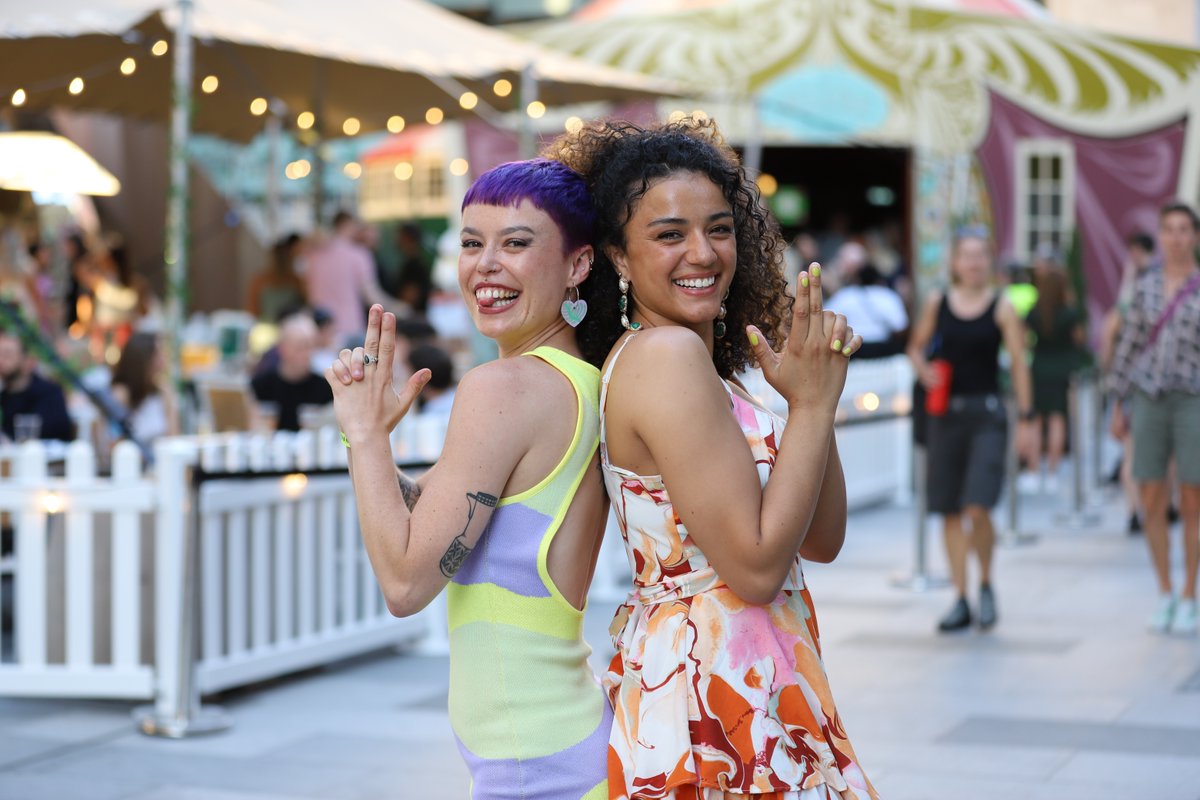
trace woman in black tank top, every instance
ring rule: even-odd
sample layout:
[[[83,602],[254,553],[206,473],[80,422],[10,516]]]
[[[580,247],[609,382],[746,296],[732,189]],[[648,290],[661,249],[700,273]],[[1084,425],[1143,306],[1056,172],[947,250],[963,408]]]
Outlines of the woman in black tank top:
[[[1002,346],[1009,351],[1018,410],[1024,422],[1032,413],[1031,382],[1024,356],[1025,328],[1010,303],[992,284],[993,268],[988,240],[975,234],[954,240],[951,257],[952,288],[944,296],[937,292],[926,300],[907,349],[919,380],[930,393],[946,390],[941,384],[943,374],[949,374],[949,397],[945,414],[930,417],[927,440],[927,487],[929,511],[943,515],[944,540],[957,600],[937,626],[943,632],[966,629],[974,617],[967,599],[968,553],[975,552],[979,568],[978,624],[986,630],[997,622],[995,597],[990,580],[995,534],[990,514],[1003,486],[1005,457],[1007,450],[1007,413],[999,389],[999,351]],[[940,369],[929,364],[935,358],[946,363]]]

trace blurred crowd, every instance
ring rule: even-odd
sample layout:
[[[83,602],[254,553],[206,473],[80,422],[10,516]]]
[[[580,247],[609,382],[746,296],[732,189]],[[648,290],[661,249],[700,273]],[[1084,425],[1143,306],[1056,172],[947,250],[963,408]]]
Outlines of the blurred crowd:
[[[163,301],[134,269],[119,234],[89,235],[73,229],[51,239],[15,225],[0,226],[0,435],[7,441],[88,439],[103,458],[118,440],[131,438],[149,453],[156,438],[181,431],[298,430],[332,422],[331,393],[323,373],[340,348],[361,341],[368,306],[378,302],[398,316],[397,379],[426,366],[435,377],[422,404],[430,414],[448,414],[455,378],[474,361],[468,318],[454,285],[447,291],[435,283],[436,248],[419,224],[396,225],[389,247],[380,247],[379,229],[341,211],[328,231],[306,236],[291,233],[274,244],[265,263],[246,285],[244,307],[190,315],[179,340],[181,381],[174,381],[164,333]]]

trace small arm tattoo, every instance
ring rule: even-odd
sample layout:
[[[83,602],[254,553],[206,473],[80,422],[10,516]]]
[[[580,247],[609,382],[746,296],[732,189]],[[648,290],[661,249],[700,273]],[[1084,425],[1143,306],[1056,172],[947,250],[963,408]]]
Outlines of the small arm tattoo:
[[[410,511],[414,509],[421,495],[421,488],[416,481],[405,475],[397,467],[397,477],[400,489],[405,503]]]
[[[498,499],[494,496],[483,492],[467,493],[468,505],[468,513],[463,532],[452,541],[439,563],[439,569],[446,578],[452,578],[461,567],[466,558],[471,554],[472,548],[466,546],[465,542],[476,507],[480,504],[493,508],[497,507]]]

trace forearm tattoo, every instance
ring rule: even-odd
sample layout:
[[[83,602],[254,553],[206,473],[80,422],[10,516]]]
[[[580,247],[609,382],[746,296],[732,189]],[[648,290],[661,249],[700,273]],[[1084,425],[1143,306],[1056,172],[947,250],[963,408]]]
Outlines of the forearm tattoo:
[[[466,546],[465,542],[477,504],[481,504],[495,509],[499,500],[494,496],[483,492],[467,493],[468,505],[468,513],[463,532],[452,541],[439,563],[440,570],[445,577],[452,578],[460,568],[467,557],[472,552],[472,548]]]
[[[399,485],[404,501],[410,512],[415,508],[421,494],[421,488],[417,482],[405,475],[397,467],[397,477]]]

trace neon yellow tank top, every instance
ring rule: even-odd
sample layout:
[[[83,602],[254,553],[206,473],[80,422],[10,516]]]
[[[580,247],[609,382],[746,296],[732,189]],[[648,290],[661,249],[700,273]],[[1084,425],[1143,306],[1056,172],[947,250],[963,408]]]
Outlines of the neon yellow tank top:
[[[521,798],[528,800],[607,800],[606,759],[612,717],[610,708],[586,660],[592,651],[582,638],[583,613],[564,597],[548,575],[547,552],[599,447],[599,370],[555,348],[541,347],[523,355],[542,359],[569,378],[577,398],[577,420],[573,441],[553,471],[528,491],[501,498],[481,539],[448,586],[450,653],[450,718],[460,750],[471,772],[473,800]]]

